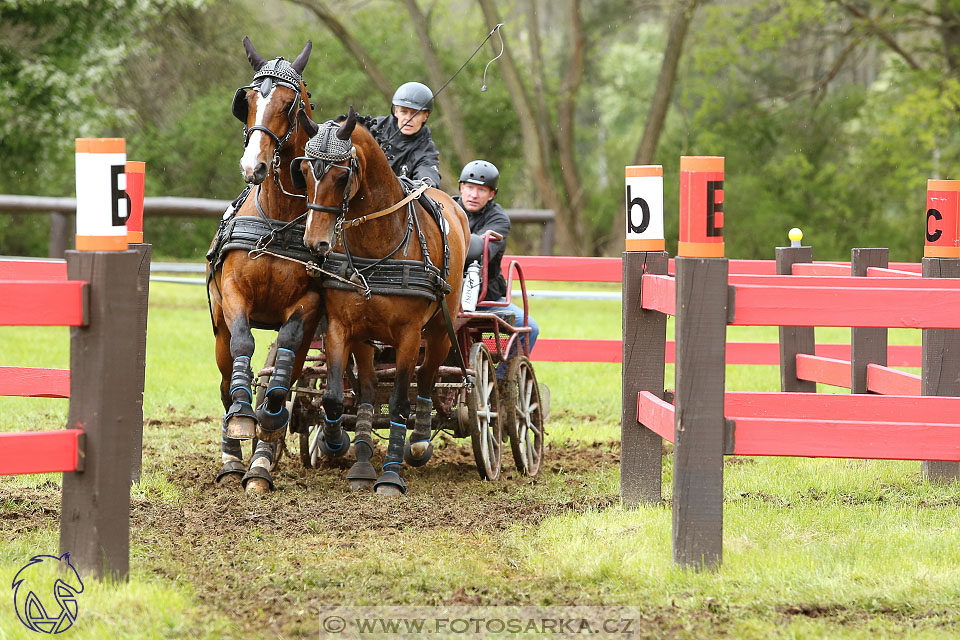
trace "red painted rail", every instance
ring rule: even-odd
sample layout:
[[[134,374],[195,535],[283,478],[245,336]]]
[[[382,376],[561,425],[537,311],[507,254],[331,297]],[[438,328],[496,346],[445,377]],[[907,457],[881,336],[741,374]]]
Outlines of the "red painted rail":
[[[622,341],[614,339],[557,339],[541,338],[537,341],[533,356],[533,360],[545,362],[603,362],[618,363],[622,361]],[[726,342],[726,365],[779,365],[779,343]],[[921,345],[888,345],[888,365],[895,366],[921,367]],[[815,349],[816,355],[832,358],[849,360],[851,353],[850,344],[839,344],[819,343]],[[675,363],[675,341],[667,341],[665,353],[666,363]]]
[[[87,283],[81,281],[29,280],[19,281],[0,281],[0,325],[7,326],[83,326],[87,323],[88,291]]]
[[[33,260],[11,259],[0,259],[0,280],[67,280],[67,269],[65,260]]]
[[[735,422],[733,454],[805,457],[960,461],[960,425],[953,416],[960,416],[960,398],[796,393],[747,393],[727,392],[725,396],[725,416]],[[669,441],[674,441],[674,406],[645,391],[639,394],[637,408],[638,421]]]
[[[901,371],[870,362],[867,366],[867,389],[874,393],[888,395],[921,396],[922,378],[918,375]]]
[[[797,378],[835,386],[850,388],[851,380],[851,364],[849,360],[843,360],[807,354],[797,354],[796,358]]]
[[[70,370],[26,367],[0,367],[0,396],[70,398]]]
[[[947,289],[840,287],[807,287],[751,285],[736,285],[733,325],[746,326],[800,326],[950,329],[960,328],[960,289]]]
[[[503,258],[508,263],[512,260],[519,262],[527,280],[538,281],[611,282],[622,282],[622,269],[621,258],[617,257],[534,256],[524,256],[508,255]],[[752,260],[731,259],[728,261],[730,274],[759,274],[776,275],[776,265],[774,260]],[[921,263],[890,263],[890,269],[918,274],[921,273]],[[814,262],[812,269],[822,265],[835,271],[834,266],[847,271],[838,275],[850,275],[850,262]],[[670,273],[675,273],[675,261],[671,257],[668,268]],[[795,269],[801,265],[794,265]]]
[[[0,433],[0,475],[9,475],[77,471],[83,469],[83,429],[64,429],[55,431]]]

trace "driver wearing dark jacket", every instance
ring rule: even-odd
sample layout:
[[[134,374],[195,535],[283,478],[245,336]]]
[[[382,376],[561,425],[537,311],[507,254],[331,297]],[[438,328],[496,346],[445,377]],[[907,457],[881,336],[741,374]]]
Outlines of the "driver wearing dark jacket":
[[[434,187],[439,187],[441,178],[439,171],[439,153],[432,139],[430,129],[425,124],[430,115],[433,99],[432,91],[424,84],[416,82],[408,82],[399,87],[393,97],[391,115],[376,117],[368,128],[383,150],[395,174],[417,180],[428,179]]]

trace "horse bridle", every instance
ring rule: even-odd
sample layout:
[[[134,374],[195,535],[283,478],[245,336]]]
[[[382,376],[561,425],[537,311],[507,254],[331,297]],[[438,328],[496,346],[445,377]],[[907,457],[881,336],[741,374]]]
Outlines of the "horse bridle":
[[[300,194],[289,194],[280,185],[277,170],[280,165],[280,152],[297,127],[296,114],[300,109],[305,109],[307,103],[304,96],[305,85],[300,74],[284,58],[280,57],[263,65],[255,74],[251,84],[237,89],[231,106],[232,112],[243,123],[244,147],[249,143],[250,135],[256,131],[261,131],[275,142],[275,151],[271,165],[274,170],[274,180],[283,192],[290,196],[300,197]],[[288,109],[287,116],[290,125],[285,135],[281,138],[267,126],[261,125],[247,126],[249,106],[246,97],[247,91],[256,90],[263,97],[268,97],[277,85],[291,89],[296,97]]]
[[[291,162],[291,176],[296,187],[307,188],[299,165],[304,159],[309,162],[315,181],[315,191],[319,186],[320,182],[329,170],[335,167],[347,171],[347,178],[341,202],[338,207],[317,204],[306,194],[306,206],[308,210],[337,215],[334,228],[334,236],[331,249],[337,244],[341,237],[345,218],[348,212],[353,180],[359,169],[357,158],[357,152],[350,139],[342,140],[336,137],[336,131],[341,125],[331,120],[322,124],[317,132],[305,145],[305,155],[294,158]]]

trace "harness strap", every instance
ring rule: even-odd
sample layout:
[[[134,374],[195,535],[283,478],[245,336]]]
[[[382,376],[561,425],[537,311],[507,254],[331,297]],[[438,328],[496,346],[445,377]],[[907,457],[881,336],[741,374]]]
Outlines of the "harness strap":
[[[344,229],[359,225],[368,220],[377,218],[386,215],[395,211],[414,199],[419,198],[430,185],[424,183],[400,201],[389,208],[353,219],[344,221],[343,226]]]

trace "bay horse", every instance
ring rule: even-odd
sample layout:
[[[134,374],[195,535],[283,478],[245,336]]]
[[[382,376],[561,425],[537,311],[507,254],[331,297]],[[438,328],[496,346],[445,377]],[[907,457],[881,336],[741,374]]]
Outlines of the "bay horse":
[[[297,113],[311,114],[310,100],[301,76],[313,46],[310,40],[292,63],[281,58],[265,61],[246,36],[243,42],[248,59],[255,72],[252,84],[237,90],[232,106],[233,114],[244,123],[244,151],[240,163],[242,175],[248,186],[233,216],[226,213],[208,256],[208,293],[215,340],[216,361],[221,374],[220,395],[225,410],[221,427],[222,468],[216,479],[239,478],[247,493],[262,493],[274,488],[271,472],[275,463],[276,445],[284,436],[289,417],[285,399],[292,380],[297,379],[323,311],[322,291],[300,265],[278,257],[283,255],[310,256],[302,244],[302,220],[306,213],[304,192],[293,184],[286,168],[294,157],[302,154],[309,135],[298,123]],[[263,404],[253,407],[251,359],[255,346],[251,328],[278,329],[276,361]],[[259,438],[248,469],[242,462],[241,439]]]
[[[300,120],[314,131],[303,156],[290,166],[294,181],[306,186],[308,212],[304,243],[319,256],[324,256],[324,269],[339,255],[347,262],[349,278],[325,281],[327,327],[324,338],[328,384],[321,401],[326,415],[319,447],[329,456],[343,455],[351,442],[341,425],[344,403],[343,373],[350,351],[356,358],[360,385],[354,450],[358,460],[347,474],[353,488],[371,485],[381,495],[397,495],[408,490],[399,473],[404,460],[413,467],[426,463],[432,453],[431,430],[432,396],[438,370],[450,351],[452,327],[447,325],[459,312],[464,260],[470,237],[467,215],[446,193],[424,184],[417,188],[439,204],[442,218],[435,220],[404,188],[391,168],[382,149],[351,108],[343,123],[330,121],[318,126],[303,115]],[[374,450],[372,440],[372,413],[376,387],[371,339],[396,347],[396,379],[389,403],[390,436],[381,474],[378,478],[370,462]],[[407,276],[397,276],[396,289],[366,283],[363,271],[372,279],[372,266],[388,268],[396,256],[404,259]],[[423,361],[417,372],[417,398],[414,430],[406,447],[404,443],[410,406],[409,390],[420,352],[421,336],[425,344]],[[420,276],[421,289],[411,295],[411,284],[403,294],[400,281],[408,284]],[[369,267],[351,271],[359,263]],[[441,270],[431,260],[444,263]]]

